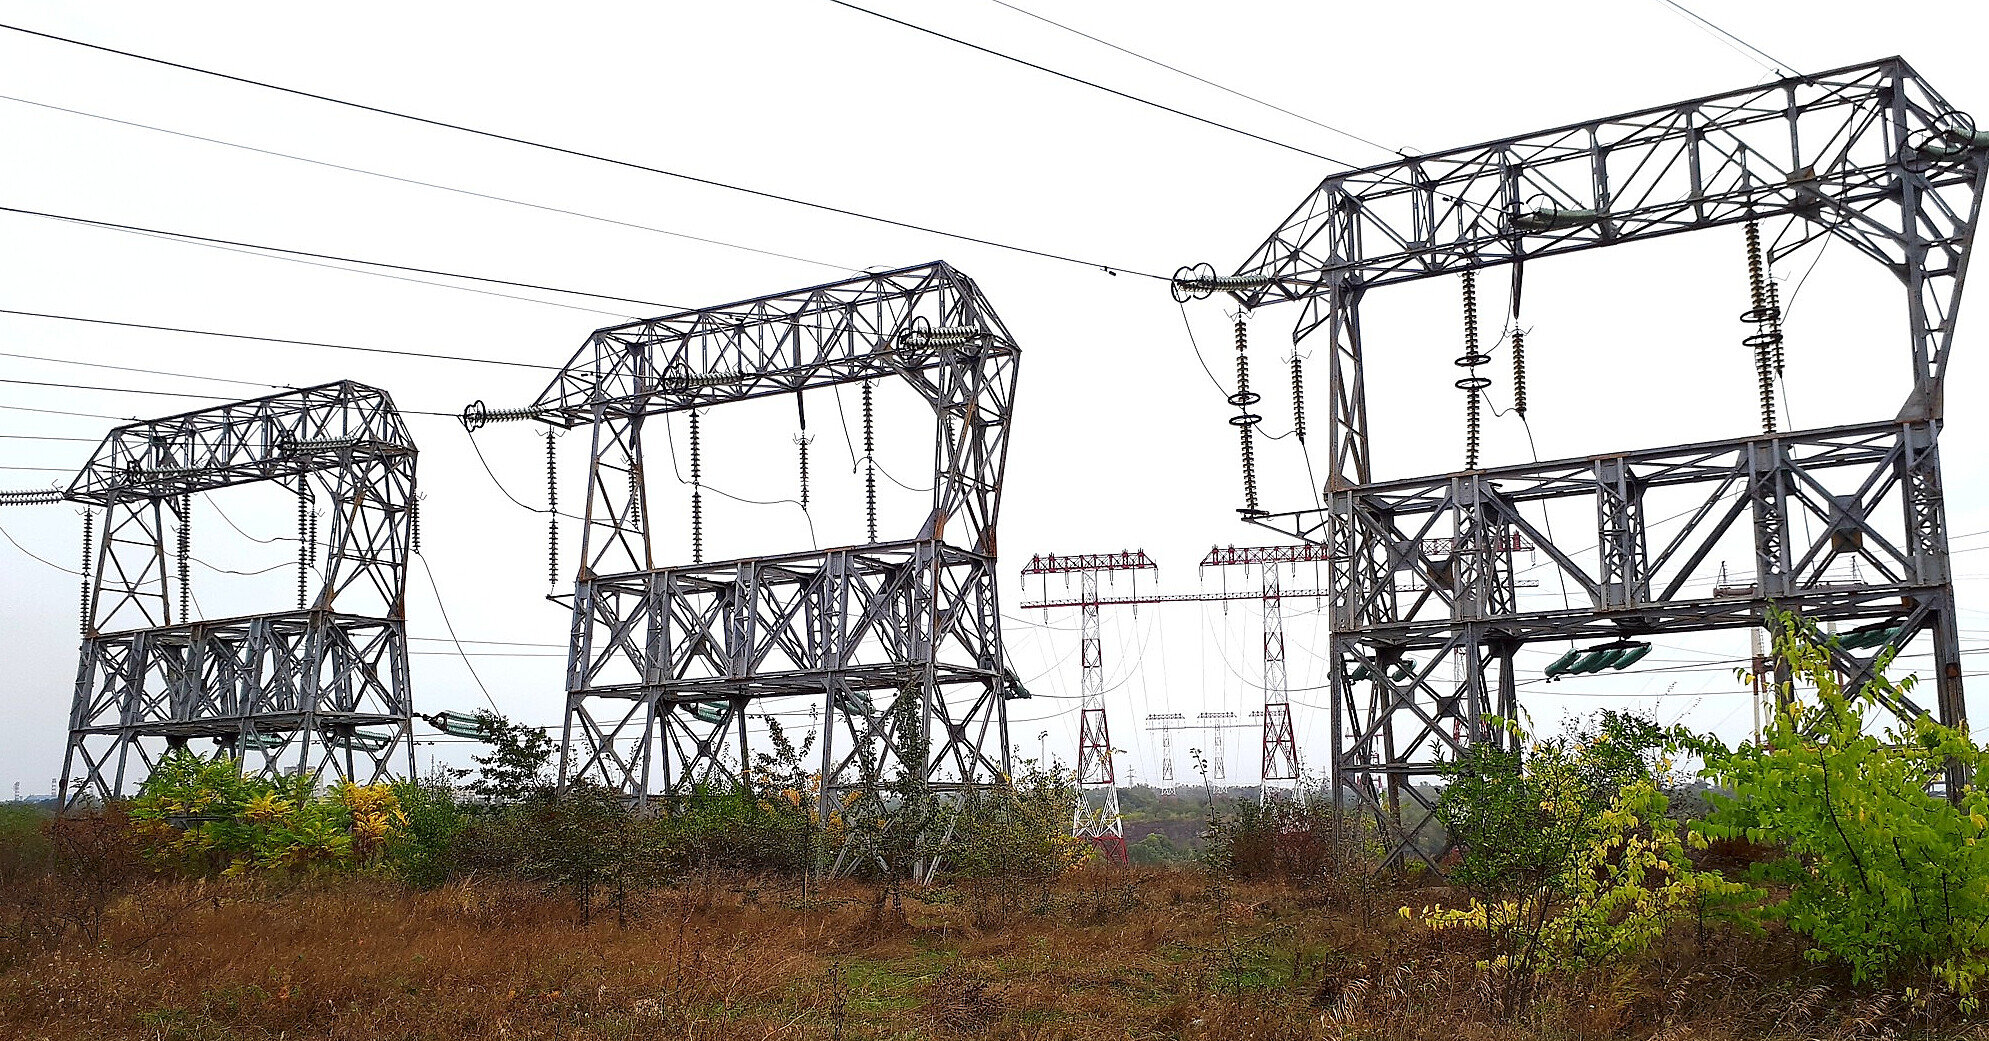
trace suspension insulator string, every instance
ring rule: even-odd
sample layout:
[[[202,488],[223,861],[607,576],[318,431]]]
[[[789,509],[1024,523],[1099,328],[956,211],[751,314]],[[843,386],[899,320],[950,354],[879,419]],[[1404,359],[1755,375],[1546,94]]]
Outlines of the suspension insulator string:
[[[179,497],[178,508],[178,579],[179,585],[180,619],[183,624],[191,621],[190,572],[191,515],[192,501],[190,493],[182,493]]]
[[[1294,351],[1290,359],[1291,379],[1294,422],[1294,432],[1298,441],[1304,443],[1306,434],[1303,380],[1301,357],[1294,346]]]
[[[557,463],[555,431],[549,427],[546,433],[546,454],[548,489],[548,575],[549,585],[557,589],[559,577],[558,557],[559,553],[559,534],[557,504]]]
[[[1776,432],[1775,383],[1780,367],[1782,337],[1778,296],[1764,262],[1758,221],[1749,221],[1745,227],[1751,309],[1741,316],[1742,322],[1755,325],[1756,331],[1744,338],[1744,342],[1753,352],[1763,433]]]
[[[1527,394],[1525,348],[1525,332],[1516,326],[1511,332],[1513,368],[1513,410],[1523,419],[1527,413]]]
[[[1467,375],[1454,381],[1454,386],[1466,393],[1465,470],[1479,469],[1482,420],[1482,393],[1492,381],[1478,374],[1478,367],[1491,361],[1490,356],[1482,352],[1479,339],[1478,315],[1475,271],[1467,270],[1462,275],[1462,288],[1465,343],[1465,353],[1455,359],[1455,365],[1467,369]]]
[[[689,413],[689,454],[692,489],[691,508],[692,548],[693,563],[703,563],[700,424],[699,413],[694,410]]]
[[[306,542],[308,554],[307,559],[307,567],[315,568],[318,562],[319,514],[313,501],[313,507],[309,512],[307,518],[307,535]]]
[[[809,509],[810,499],[809,460],[809,446],[812,439],[808,432],[803,392],[797,390],[796,397],[799,431],[795,438],[798,451],[799,483],[799,503],[804,512]]]
[[[867,541],[873,544],[877,542],[876,469],[874,459],[874,431],[873,386],[871,381],[864,381],[861,386],[863,443],[865,470],[865,489],[867,532]]]
[[[310,558],[309,551],[311,540],[309,532],[310,494],[307,478],[300,476],[298,488],[298,553],[297,606],[299,610],[305,609]]]
[[[79,622],[81,634],[87,638],[90,631],[91,576],[93,569],[93,538],[94,516],[93,511],[86,510],[82,513],[84,521],[81,560],[81,588]]]
[[[1772,365],[1777,381],[1783,379],[1785,368],[1785,337],[1781,326],[1782,314],[1779,304],[1779,286],[1772,276],[1772,272],[1766,272],[1766,291],[1768,304],[1772,317],[1772,332],[1775,338],[1772,347]]]
[[[419,500],[410,501],[408,512],[410,536],[410,555],[419,555],[421,551],[421,536]]]
[[[629,526],[633,529],[639,529],[642,523],[643,495],[642,476],[638,467],[632,465],[628,473],[628,508]]]
[[[1250,390],[1246,313],[1239,312],[1235,324],[1237,391],[1228,397],[1228,403],[1238,408],[1238,413],[1227,421],[1238,430],[1244,490],[1244,507],[1237,511],[1249,519],[1263,515],[1258,499],[1254,453],[1253,432],[1262,417],[1248,410],[1262,398]]]

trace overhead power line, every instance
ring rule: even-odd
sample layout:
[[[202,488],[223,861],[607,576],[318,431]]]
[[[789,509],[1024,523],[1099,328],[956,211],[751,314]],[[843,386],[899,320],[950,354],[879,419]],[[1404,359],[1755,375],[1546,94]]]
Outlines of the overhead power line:
[[[1178,75],[1348,139],[1394,155],[1403,154],[1397,150],[1347,130],[1324,123],[1302,114],[1159,60],[1034,12],[1001,0],[989,0],[999,6]]]
[[[1067,73],[914,23],[910,22],[843,0],[827,0],[833,4],[858,12],[1059,78],[1093,88],[1124,99],[1268,144],[1338,165],[1352,167],[1351,163],[1227,124]]]
[[[1673,0],[1660,0],[1694,22],[1720,37],[1744,48],[1743,54],[1751,53],[1750,57],[1755,56],[1765,60],[1757,62],[1773,71],[1785,75],[1793,74],[1794,67],[1779,60],[1718,25]]]
[[[519,281],[480,276],[390,262],[349,257],[215,237],[186,232],[160,229],[0,205],[0,212],[36,217],[106,229],[154,236],[228,248],[261,251],[285,256],[358,265],[390,271],[419,273],[488,284],[550,292],[639,305],[666,311],[684,309],[674,304]],[[605,312],[590,308],[581,308],[595,313],[617,315],[621,312]],[[569,306],[550,301],[530,300],[530,302]]]
[[[833,263],[748,245],[566,208],[488,193],[269,149],[29,99],[1,94],[0,99],[57,112],[98,120],[118,125],[346,172],[549,212],[672,237],[843,271],[862,270],[855,266]]]
[[[275,337],[60,314],[0,308],[0,314],[182,334],[256,342],[370,353],[442,361],[531,369],[557,372],[563,370],[561,366],[479,357],[343,344],[329,342]],[[157,374],[157,370],[134,370]]]
[[[851,209],[612,157],[604,154],[567,147],[304,90],[5,23],[0,23],[0,29],[195,74],[219,79],[497,141],[628,169],[908,230],[1110,272],[1124,272],[1167,282],[1169,277],[1121,265],[1105,263],[870,214]]]
[[[172,391],[155,389],[0,378],[0,385],[20,385],[89,392],[134,394],[210,401],[231,402],[241,400],[239,396],[217,395],[186,391]],[[119,417],[90,413],[68,412],[56,413],[52,410],[0,405],[1,408],[108,419],[130,422]],[[396,407],[398,414],[459,419],[459,413],[430,411]],[[297,389],[277,384],[259,384],[240,381],[247,385],[278,391]],[[179,375],[163,370],[132,369],[132,371],[167,377]]]

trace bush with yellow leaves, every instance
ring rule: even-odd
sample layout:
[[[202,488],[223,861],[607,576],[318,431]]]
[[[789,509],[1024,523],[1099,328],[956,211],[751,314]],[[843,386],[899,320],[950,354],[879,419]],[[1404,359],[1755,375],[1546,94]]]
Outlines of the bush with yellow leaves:
[[[1483,965],[1517,979],[1529,978],[1542,964],[1569,971],[1626,965],[1652,948],[1669,931],[1680,924],[1738,923],[1755,928],[1745,911],[1764,897],[1762,891],[1694,867],[1686,851],[1686,840],[1703,849],[1706,839],[1692,831],[1681,841],[1679,823],[1666,816],[1669,799],[1648,779],[1630,782],[1592,822],[1591,840],[1547,887],[1518,897],[1491,901],[1473,899],[1467,908],[1403,908],[1401,913],[1437,930],[1473,929],[1493,937],[1495,952]]]
[[[146,854],[155,862],[195,874],[237,876],[259,868],[295,871],[365,867],[378,863],[406,819],[391,786],[342,783],[322,795],[311,775],[271,778],[243,774],[237,760],[220,753],[208,759],[181,749],[164,755],[131,804],[130,814],[146,844]]]

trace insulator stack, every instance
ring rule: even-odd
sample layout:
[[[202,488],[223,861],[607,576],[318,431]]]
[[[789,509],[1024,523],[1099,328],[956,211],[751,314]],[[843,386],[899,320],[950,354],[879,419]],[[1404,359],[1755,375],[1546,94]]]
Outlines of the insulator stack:
[[[1513,368],[1513,409],[1522,419],[1526,416],[1528,407],[1527,394],[1525,348],[1525,334],[1522,329],[1514,328],[1511,333]]]
[[[62,501],[65,493],[59,489],[37,489],[33,490],[0,491],[0,506],[19,505],[47,505]]]
[[[419,504],[418,500],[410,503],[408,513],[410,538],[409,549],[410,555],[419,555],[421,551],[421,534]]]
[[[555,433],[549,428],[546,432],[546,454],[548,489],[547,507],[549,548],[548,563],[548,575],[549,585],[556,588],[558,584],[559,535],[557,505],[557,463]]]
[[[1240,293],[1270,285],[1272,281],[1269,277],[1248,275],[1218,276],[1212,266],[1205,262],[1191,266],[1183,266],[1176,271],[1170,283],[1170,290],[1177,302],[1206,298],[1214,292]]]
[[[1263,512],[1259,507],[1254,457],[1253,430],[1262,417],[1248,410],[1262,397],[1249,390],[1249,364],[1247,350],[1247,323],[1245,317],[1239,313],[1235,325],[1237,391],[1226,400],[1240,411],[1228,421],[1238,430],[1244,490],[1244,507],[1238,511],[1246,517],[1260,516]]]
[[[867,542],[875,544],[877,540],[876,474],[874,459],[874,431],[873,384],[866,380],[861,386],[862,417],[867,530]]]
[[[1782,315],[1779,303],[1779,285],[1773,278],[1769,277],[1766,284],[1766,289],[1769,308],[1774,316],[1774,334],[1775,338],[1772,348],[1772,359],[1774,372],[1778,381],[1783,378],[1785,369],[1785,338],[1781,326]]]
[[[799,479],[799,500],[801,508],[805,511],[809,508],[810,500],[809,465],[809,438],[805,435],[797,436]]]
[[[82,635],[88,637],[90,629],[91,576],[94,564],[93,553],[93,540],[94,512],[87,510],[83,513],[84,522],[81,561],[81,586],[79,618],[79,627]]]
[[[190,493],[182,493],[179,498],[177,542],[180,615],[182,622],[191,621],[190,576],[190,532],[192,501]]]
[[[1764,434],[1776,431],[1775,383],[1782,366],[1782,333],[1778,295],[1764,261],[1758,222],[1750,220],[1745,227],[1751,309],[1741,316],[1741,321],[1755,325],[1756,331],[1745,338],[1744,343],[1753,353],[1757,377],[1759,403]]]
[[[981,335],[981,329],[972,326],[940,327],[931,326],[928,320],[921,317],[914,319],[911,325],[900,337],[900,342],[908,346],[921,348],[932,346],[955,346],[968,344]]]
[[[1491,380],[1478,374],[1478,367],[1491,361],[1490,356],[1482,352],[1479,340],[1475,271],[1466,270],[1462,275],[1462,285],[1465,343],[1465,353],[1455,359],[1455,365],[1467,369],[1467,375],[1454,381],[1454,386],[1466,393],[1465,470],[1478,470],[1481,442],[1482,416],[1482,391],[1490,385]]]
[[[698,412],[694,410],[689,413],[689,454],[692,489],[691,508],[692,548],[693,563],[703,563],[700,420]]]
[[[1290,360],[1294,427],[1295,436],[1302,444],[1305,440],[1306,432],[1302,364],[1299,354],[1295,350]]]
[[[740,374],[736,371],[723,370],[715,372],[702,374],[666,374],[660,381],[663,389],[673,391],[731,385],[740,382]]]
[[[639,466],[632,466],[628,473],[628,504],[629,524],[631,528],[640,528],[642,521],[643,497],[642,476]]]
[[[799,485],[799,503],[804,512],[808,510],[810,501],[809,462],[809,447],[812,437],[808,434],[805,407],[805,399],[801,391],[796,391],[796,398],[799,432],[795,437],[798,453]]]
[[[537,406],[512,409],[490,409],[479,399],[465,407],[460,419],[468,433],[474,433],[479,429],[492,423],[521,421],[540,418],[547,411]]]
[[[300,611],[306,607],[306,602],[311,541],[309,533],[310,504],[310,493],[307,479],[300,477],[298,491],[297,536],[298,542],[297,606]]]

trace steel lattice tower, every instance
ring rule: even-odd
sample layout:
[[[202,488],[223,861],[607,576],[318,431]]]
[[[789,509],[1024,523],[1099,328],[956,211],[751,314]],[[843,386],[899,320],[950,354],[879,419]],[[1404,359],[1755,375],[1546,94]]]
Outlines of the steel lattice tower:
[[[761,700],[813,698],[822,710],[820,817],[894,814],[881,792],[893,773],[908,772],[948,803],[1009,775],[1006,701],[1024,695],[1003,657],[995,564],[996,527],[1020,351],[973,281],[941,261],[597,331],[529,408],[494,412],[472,404],[464,423],[527,419],[591,434],[586,514],[575,581],[560,776],[608,785],[638,801],[745,785],[755,768],[746,717]],[[644,473],[645,429],[658,416],[699,412],[729,403],[871,381],[901,381],[931,408],[935,464],[931,506],[907,537],[831,550],[657,567]]]
[[[1215,546],[1204,558],[1200,567],[1243,567],[1246,577],[1253,566],[1259,570],[1261,579],[1263,697],[1261,747],[1260,798],[1293,794],[1301,780],[1300,759],[1291,715],[1279,566],[1325,561],[1323,548],[1312,545],[1239,548]]]
[[[1948,724],[1965,722],[1961,664],[1937,444],[1958,307],[1989,168],[1989,136],[1952,108],[1902,59],[1891,58],[1328,176],[1231,277],[1184,269],[1174,284],[1177,298],[1230,292],[1246,309],[1287,300],[1301,305],[1295,340],[1323,334],[1329,378],[1325,507],[1251,519],[1329,552],[1334,789],[1351,791],[1393,836],[1390,858],[1434,857],[1443,844],[1403,827],[1405,802],[1432,803],[1427,787],[1469,743],[1506,740],[1486,719],[1516,710],[1515,654],[1530,643],[1759,627],[1771,605],[1826,622],[1883,624],[1890,637],[1861,651],[1832,647],[1839,666],[1860,685],[1880,655],[1925,638],[1935,660],[1932,714]],[[1870,422],[1379,482],[1371,465],[1360,305],[1367,294],[1394,285],[1687,232],[1770,220],[1789,226],[1768,262],[1829,235],[1896,274],[1905,290],[1911,389],[1896,416]],[[1580,598],[1568,609],[1526,609],[1517,600],[1511,547],[1523,535]],[[1730,531],[1752,551],[1754,576],[1714,588],[1717,551]],[[1556,542],[1536,517],[1554,503],[1586,505],[1595,527]],[[1779,320],[1772,296],[1745,318],[1769,326]],[[1846,559],[1861,566],[1850,582],[1825,572]],[[1904,698],[1889,708],[1905,719],[1928,711]],[[1435,681],[1461,659],[1462,684]],[[1423,540],[1439,534],[1450,549],[1433,554]],[[1649,517],[1688,518],[1664,528]]]
[[[111,431],[63,496],[101,512],[103,535],[94,557],[62,785],[63,797],[118,797],[131,789],[164,750],[205,738],[261,773],[310,772],[363,783],[414,770],[404,594],[415,497],[416,448],[386,392],[351,382],[338,382],[120,427]],[[303,504],[324,504],[329,532],[305,545],[299,609],[220,619],[188,616],[187,533],[193,496],[258,481],[289,485]]]
[[[1079,580],[1082,692],[1076,773],[1079,800],[1073,816],[1073,834],[1093,841],[1114,863],[1125,863],[1128,858],[1119,806],[1113,748],[1105,702],[1104,664],[1100,636],[1100,597],[1098,587],[1099,573],[1131,572],[1136,583],[1139,571],[1157,571],[1157,566],[1142,550],[1112,554],[1035,555],[1022,571],[1022,577],[1077,574]]]

